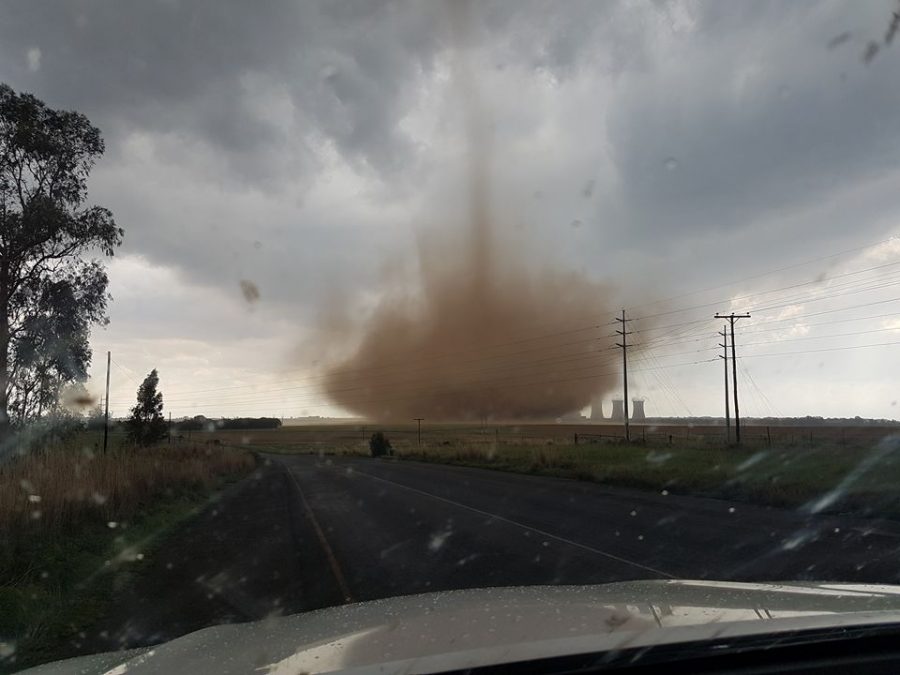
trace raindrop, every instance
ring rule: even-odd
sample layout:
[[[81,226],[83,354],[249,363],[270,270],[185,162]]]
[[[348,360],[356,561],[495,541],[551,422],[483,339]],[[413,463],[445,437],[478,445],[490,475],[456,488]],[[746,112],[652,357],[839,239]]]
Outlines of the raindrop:
[[[118,527],[118,523],[115,521],[108,521],[107,525],[110,529],[114,529]]]
[[[638,535],[638,540],[643,541],[644,537],[644,535]]]
[[[587,199],[591,197],[593,194],[596,182],[594,179],[590,179],[585,185],[582,190],[582,196]]]
[[[41,510],[33,510],[31,513],[31,518],[34,520],[38,520],[41,518],[42,514]]]
[[[840,528],[839,527],[835,527],[833,531],[835,532],[833,533],[838,533],[840,532]]]
[[[544,541],[543,543],[542,541],[542,546],[545,547],[549,547],[549,545],[550,545],[548,541]]]
[[[338,73],[338,67],[332,64],[326,64],[319,70],[319,75],[321,80],[326,81],[333,79]]]
[[[41,501],[41,496],[36,494],[31,494],[28,496],[29,502],[34,503],[40,503]]]
[[[448,531],[443,532],[432,535],[428,545],[429,551],[435,552],[439,550],[444,544],[451,533]]]
[[[580,228],[582,224],[582,221],[578,219],[575,219],[571,221],[570,226],[575,229]]]
[[[679,164],[677,160],[673,157],[668,157],[664,162],[664,166],[667,170],[672,171],[678,168]]]
[[[734,512],[735,514],[735,508],[733,507],[729,507],[728,512],[733,514]]]
[[[251,304],[259,300],[260,296],[260,292],[258,286],[250,280],[241,279],[239,283],[242,295],[247,302]]]
[[[669,494],[668,490],[664,489],[661,491],[661,495],[664,496],[668,496]]]
[[[92,494],[92,499],[96,505],[101,505],[106,502],[106,497],[95,490]]]
[[[635,517],[637,514],[636,510],[632,510],[630,513],[630,516]]]
[[[253,242],[253,247],[258,250],[262,247],[262,243],[259,241],[257,240]]]

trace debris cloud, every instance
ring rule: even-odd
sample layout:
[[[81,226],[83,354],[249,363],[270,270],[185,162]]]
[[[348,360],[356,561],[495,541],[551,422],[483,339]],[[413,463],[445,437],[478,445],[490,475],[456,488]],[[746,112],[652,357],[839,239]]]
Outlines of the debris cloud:
[[[377,421],[406,421],[419,416],[432,421],[552,419],[581,410],[597,395],[611,390],[617,377],[618,353],[609,349],[612,331],[608,289],[575,272],[552,268],[527,253],[522,231],[507,227],[492,209],[490,183],[490,128],[477,101],[475,81],[469,73],[465,50],[459,47],[455,67],[457,97],[464,105],[468,148],[466,211],[465,219],[444,230],[431,228],[420,233],[417,288],[388,291],[364,325],[352,353],[326,368],[324,390],[332,402],[353,413]],[[457,44],[469,44],[465,18],[453,11],[451,17]],[[433,213],[447,212],[434,204]]]

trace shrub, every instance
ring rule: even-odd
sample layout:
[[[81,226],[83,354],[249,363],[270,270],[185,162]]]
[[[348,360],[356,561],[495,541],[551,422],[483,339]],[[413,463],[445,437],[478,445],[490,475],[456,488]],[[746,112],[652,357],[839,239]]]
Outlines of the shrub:
[[[372,456],[375,457],[390,455],[394,452],[390,442],[381,431],[379,431],[372,434],[369,443],[370,451]]]

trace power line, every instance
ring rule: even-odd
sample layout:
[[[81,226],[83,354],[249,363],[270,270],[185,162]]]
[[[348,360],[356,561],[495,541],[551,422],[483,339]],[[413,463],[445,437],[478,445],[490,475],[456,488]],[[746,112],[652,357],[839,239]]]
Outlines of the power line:
[[[693,291],[632,306],[634,308],[667,302],[739,284],[811,264],[876,247],[896,240],[895,236],[890,238],[862,246],[849,249],[779,268],[741,279]]]
[[[888,342],[860,345],[854,345],[830,348],[804,350],[800,351],[753,354],[745,355],[740,358],[757,358],[807,354],[849,350],[899,345],[900,341],[893,342]]]

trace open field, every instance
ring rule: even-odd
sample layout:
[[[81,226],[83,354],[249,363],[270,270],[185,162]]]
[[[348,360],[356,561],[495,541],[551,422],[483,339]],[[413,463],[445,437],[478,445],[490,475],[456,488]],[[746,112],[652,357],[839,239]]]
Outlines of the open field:
[[[823,510],[900,518],[900,449],[891,438],[899,431],[888,427],[745,427],[743,448],[728,447],[722,440],[722,427],[632,426],[632,444],[621,441],[622,428],[612,425],[506,425],[500,426],[424,425],[420,445],[415,425],[386,425],[333,424],[316,426],[292,426],[275,430],[203,433],[194,439],[281,453],[369,454],[368,439],[373,431],[382,430],[392,442],[395,457],[529,473],[551,475],[654,490],[728,498],[782,506],[804,506]]]
[[[82,437],[76,437],[66,446],[22,456],[0,466],[0,668],[12,657],[20,663],[73,636],[103,613],[114,589],[126,583],[131,570],[165,533],[200,507],[224,482],[246,474],[256,464],[252,456],[243,450],[208,446],[163,446],[145,449],[118,448],[96,454]]]

